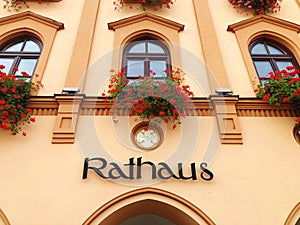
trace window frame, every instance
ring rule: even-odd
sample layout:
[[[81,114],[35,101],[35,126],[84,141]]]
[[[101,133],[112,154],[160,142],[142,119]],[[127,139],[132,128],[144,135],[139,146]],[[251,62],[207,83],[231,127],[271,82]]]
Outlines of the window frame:
[[[245,93],[249,95],[254,97],[255,95],[254,91],[260,83],[260,81],[258,77],[250,54],[249,53],[249,44],[255,40],[262,37],[264,38],[268,38],[282,44],[290,50],[293,54],[298,63],[300,60],[300,44],[299,39],[300,25],[278,18],[264,15],[260,15],[254,17],[248,18],[233,24],[228,25],[227,31],[234,33],[234,35],[237,41],[237,47],[239,48],[245,67],[243,78],[247,75],[249,79],[249,85],[245,84],[242,89],[239,89],[239,87],[234,87],[234,89],[241,90]],[[229,64],[229,68],[235,65],[238,62],[234,61]]]
[[[8,73],[16,75],[16,77],[24,77],[24,76],[16,74],[17,71],[14,70],[14,68],[18,68],[19,65],[22,59],[35,59],[36,61],[33,70],[31,75],[30,73],[31,79],[30,77],[31,80],[33,76],[37,67],[37,65],[43,49],[43,45],[42,42],[35,37],[30,35],[22,35],[9,40],[4,43],[0,48],[0,58],[14,58],[14,59]],[[28,41],[33,41],[39,48],[39,52],[29,52],[23,51],[25,47],[25,46]],[[6,52],[7,49],[21,42],[22,43],[21,50],[19,51],[10,51]],[[27,72],[29,71],[24,71]]]
[[[170,52],[166,45],[161,41],[158,39],[152,37],[146,36],[131,40],[125,47],[124,52],[123,50],[122,64],[122,68],[124,68],[127,75],[128,61],[129,60],[143,60],[144,62],[144,74],[141,74],[142,77],[150,76],[150,64],[151,60],[164,60],[166,63],[166,70],[171,70],[172,66],[171,65],[171,57]],[[130,50],[135,46],[141,43],[145,43],[145,53],[130,53]],[[164,52],[165,53],[149,53],[148,50],[149,43],[152,43],[159,46]],[[137,76],[131,76],[126,78],[130,79],[136,79],[139,77]],[[162,78],[162,76],[154,76],[155,80],[156,79]]]
[[[277,63],[278,62],[283,61],[287,61],[291,63],[295,68],[299,68],[299,65],[292,52],[285,46],[284,45],[273,40],[268,38],[260,38],[253,41],[249,44],[249,53],[251,57],[254,67],[261,84],[265,81],[270,80],[267,76],[268,74],[261,76],[255,64],[255,62],[269,62],[273,71],[269,71],[269,72],[273,72],[280,71],[280,69]],[[253,54],[252,51],[254,47],[258,45],[259,44],[263,44],[267,54]],[[269,46],[275,48],[280,51],[286,53],[284,54],[272,54],[269,49]]]

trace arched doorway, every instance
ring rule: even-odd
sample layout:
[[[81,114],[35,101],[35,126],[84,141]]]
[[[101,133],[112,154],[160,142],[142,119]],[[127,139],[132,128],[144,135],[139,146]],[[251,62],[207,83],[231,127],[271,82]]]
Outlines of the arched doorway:
[[[300,201],[293,209],[290,213],[284,225],[300,225]]]
[[[181,197],[169,192],[163,190],[151,188],[143,188],[136,190],[124,194],[112,200],[101,207],[88,218],[83,224],[84,225],[139,225],[136,222],[146,218],[159,221],[162,224],[156,223],[160,225],[216,225],[207,215],[194,205]],[[147,225],[143,220],[143,225]],[[134,222],[135,224],[129,223]]]
[[[176,225],[176,224],[162,217],[151,214],[142,214],[129,219],[121,223],[120,225],[141,225],[139,224],[148,225],[154,225],[152,224],[159,225]]]

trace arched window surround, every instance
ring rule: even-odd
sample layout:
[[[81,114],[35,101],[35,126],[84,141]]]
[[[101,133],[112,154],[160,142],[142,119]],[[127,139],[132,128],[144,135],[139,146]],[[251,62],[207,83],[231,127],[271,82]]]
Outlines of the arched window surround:
[[[249,50],[249,45],[255,40],[261,38],[265,38],[273,40],[283,45],[292,52],[297,62],[300,62],[300,46],[298,33],[300,32],[300,25],[274,17],[263,15],[253,17],[239,22],[228,26],[227,31],[230,31],[234,33],[237,39],[238,44],[249,76],[249,81],[252,85],[254,91],[260,82],[255,69]]]
[[[35,73],[39,75],[39,77],[33,77],[32,81],[34,82],[41,81],[45,70],[50,53],[55,37],[57,31],[64,28],[64,24],[53,20],[43,16],[37,14],[30,11],[23,12],[1,18],[0,19],[0,45],[13,39],[21,36],[28,35],[36,38],[42,42],[43,48],[41,52],[40,57],[35,70]]]
[[[279,42],[275,40],[274,39],[274,38],[267,35],[263,35],[259,37],[254,39],[249,45],[249,52],[251,56],[254,66],[256,69],[257,75],[260,80],[261,84],[262,82],[263,84],[264,80],[268,80],[268,72],[273,72],[285,69],[286,66],[294,66],[295,68],[299,68],[299,65],[292,51],[286,46]],[[264,74],[259,74],[260,72],[255,64],[255,62],[268,62],[270,66],[269,70],[264,72]],[[260,53],[256,54],[252,52],[254,48],[255,47],[259,45],[259,44],[263,44],[266,49],[267,52],[264,54]],[[286,65],[280,65],[280,63],[286,62]],[[279,54],[273,53],[277,51],[282,52]],[[271,49],[274,52],[271,52],[270,53]]]
[[[154,69],[152,68],[151,67],[151,62],[159,61],[163,61],[166,63],[165,70],[170,70],[172,66],[171,63],[172,63],[169,49],[166,43],[165,43],[159,38],[153,35],[139,35],[139,36],[131,38],[131,41],[126,44],[123,49],[122,60],[122,68],[125,68],[128,73],[129,60],[130,61],[131,60],[143,61],[144,67],[143,65],[144,73],[145,74],[135,74],[138,75],[142,75],[149,76],[151,72],[148,72]],[[139,44],[144,44],[145,49],[145,53],[130,53],[130,51],[133,47],[138,45]],[[164,52],[156,53],[151,53],[148,48],[151,44],[155,45],[163,51]],[[162,74],[159,73],[164,71],[163,70],[156,74],[155,78],[159,78]],[[131,78],[133,79],[138,77],[136,76],[130,76],[127,78]],[[159,71],[154,71],[157,72]]]
[[[134,16],[129,17],[121,20],[109,23],[107,27],[115,32],[114,39],[114,47],[116,50],[113,57],[112,64],[112,68],[122,68],[122,59],[124,48],[126,48],[127,44],[133,41],[134,39],[146,36],[153,37],[153,38],[163,42],[167,46],[172,60],[172,64],[178,67],[181,67],[181,61],[179,49],[174,46],[179,46],[179,32],[184,30],[184,25],[178,23],[150,13],[147,12]]]
[[[6,73],[12,73],[19,77],[24,77],[20,74],[23,70],[24,71],[28,73],[32,76],[30,79],[32,78],[35,73],[35,70],[37,66],[39,58],[43,48],[42,42],[39,39],[32,35],[22,35],[15,38],[11,39],[6,42],[1,46],[0,47],[0,57],[1,57],[0,61],[1,63],[1,59],[11,59],[10,63],[9,64],[11,65],[6,65]],[[31,60],[31,66],[30,66],[25,69],[24,70],[24,65],[26,68],[26,64],[22,63],[22,60]],[[33,51],[31,50],[33,49],[27,49],[26,51],[26,46],[27,48],[29,42],[33,42],[31,47],[35,47],[39,48]],[[6,50],[14,46],[18,46],[19,42],[23,44],[19,45],[21,48],[17,50],[16,49],[10,50]],[[20,70],[18,71],[14,71],[15,66],[16,67]]]

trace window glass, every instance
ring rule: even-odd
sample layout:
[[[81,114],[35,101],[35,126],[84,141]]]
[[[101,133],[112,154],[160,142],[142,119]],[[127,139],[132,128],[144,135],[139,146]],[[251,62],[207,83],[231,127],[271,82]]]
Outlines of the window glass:
[[[273,47],[270,45],[268,45],[268,48],[270,52],[270,54],[282,54],[282,55],[286,53],[280,49]]]
[[[144,61],[140,60],[128,60],[127,75],[127,77],[131,78],[136,77],[140,76],[139,75],[143,76],[144,74]]]
[[[166,75],[164,71],[167,69],[167,63],[165,61],[159,60],[150,60],[150,70],[151,70],[156,73],[155,77],[165,77]]]
[[[25,71],[27,73],[31,75],[33,74],[36,64],[37,60],[35,59],[21,59],[19,64],[18,67],[18,72],[17,70],[16,75],[20,75],[21,77],[21,72]]]
[[[3,72],[7,74],[9,73],[10,69],[11,68],[14,61],[14,58],[0,58],[0,65],[4,65],[5,67],[6,68],[2,69],[2,73]]]
[[[270,62],[266,61],[256,61],[254,62],[255,66],[255,67],[260,78],[263,77],[268,77],[268,73],[272,71],[273,71],[272,67]]]
[[[292,62],[290,61],[276,61],[277,66],[278,64],[278,69],[281,70],[285,70],[287,66],[293,66]]]
[[[11,40],[4,44],[4,46],[0,46],[0,64],[4,64],[6,68],[2,71],[6,73],[11,73],[21,77],[22,76],[21,72],[25,72],[32,76],[36,67],[38,60],[40,56],[42,44],[36,39],[32,37],[28,36],[23,36],[15,39]],[[14,70],[15,67],[18,68],[18,72]]]
[[[258,43],[260,44],[255,45],[252,49],[251,53],[254,54],[267,54],[266,48],[265,48],[264,44]]]
[[[40,52],[40,49],[38,45],[33,41],[27,41],[26,43],[23,51],[26,52]]]
[[[163,54],[165,53],[161,46],[151,43],[149,43],[148,46],[148,52],[151,53],[158,53]]]
[[[9,52],[17,52],[21,51],[21,50],[23,43],[24,42],[19,42],[21,43],[17,43],[12,45],[5,49],[7,50],[4,51]]]
[[[274,72],[284,70],[288,66],[294,66],[295,68],[299,68],[298,64],[294,57],[287,48],[279,43],[273,41],[269,39],[261,39],[252,43],[251,43],[249,48],[253,62],[259,78],[262,84],[266,82],[268,77],[268,72]]]
[[[123,56],[123,61],[122,65],[124,69],[125,68],[127,76],[130,79],[136,78],[140,75],[141,76],[148,76],[152,75],[151,71],[154,71],[159,78],[167,75],[163,71],[171,69],[170,60],[170,56],[165,45],[161,42],[152,38],[145,37],[144,39],[138,39],[138,41],[134,41],[127,46],[124,51]]]
[[[140,43],[135,45],[130,49],[129,53],[145,53],[146,51],[146,47],[145,43]]]

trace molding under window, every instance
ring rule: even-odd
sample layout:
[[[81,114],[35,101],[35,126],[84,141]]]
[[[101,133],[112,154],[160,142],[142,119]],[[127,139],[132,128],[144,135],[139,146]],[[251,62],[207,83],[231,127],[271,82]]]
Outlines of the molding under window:
[[[296,117],[296,112],[292,104],[282,104],[280,109],[261,100],[256,98],[239,98],[236,96],[229,97],[211,96],[210,100],[204,97],[202,98],[192,98],[195,107],[190,109],[186,114],[187,116],[208,117],[217,116],[222,144],[242,144],[242,133],[239,127],[238,117]],[[103,97],[87,97],[81,94],[76,96],[64,95],[56,95],[55,97],[41,96],[32,96],[30,102],[30,107],[32,108],[34,116],[55,116],[57,117],[54,129],[52,143],[59,144],[70,144],[74,143],[76,130],[72,121],[77,120],[78,116],[110,116],[110,112],[112,105]]]
[[[239,98],[236,104],[237,117],[296,117],[296,113],[292,104],[282,104],[279,109],[275,106],[267,103],[259,99],[255,98]],[[105,98],[99,97],[85,97],[80,107],[79,115],[84,116],[88,116],[92,115],[99,116],[109,116],[109,112],[112,104],[107,102]],[[57,100],[53,97],[45,96],[33,96],[30,100],[30,106],[33,110],[33,116],[56,116],[58,112],[59,105]],[[195,108],[188,112],[188,116],[213,116],[213,110],[212,106],[207,98],[194,98],[193,101]]]

